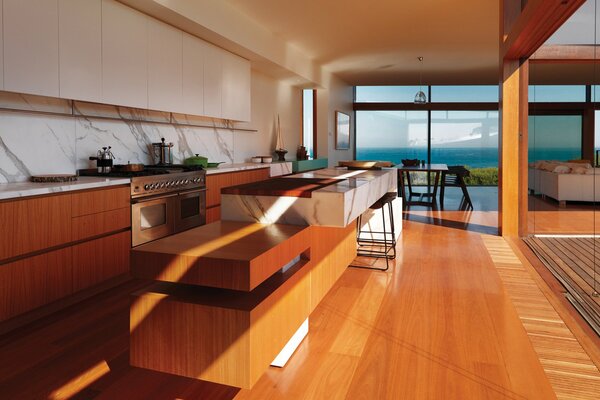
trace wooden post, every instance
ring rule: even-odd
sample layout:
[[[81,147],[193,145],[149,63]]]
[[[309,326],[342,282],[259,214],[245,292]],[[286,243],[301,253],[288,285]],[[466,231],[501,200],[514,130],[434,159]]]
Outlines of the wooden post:
[[[499,228],[502,236],[520,236],[526,234],[527,222],[527,177],[528,143],[527,121],[528,117],[528,62],[517,60],[503,60],[502,79],[500,83],[500,105],[499,180]]]

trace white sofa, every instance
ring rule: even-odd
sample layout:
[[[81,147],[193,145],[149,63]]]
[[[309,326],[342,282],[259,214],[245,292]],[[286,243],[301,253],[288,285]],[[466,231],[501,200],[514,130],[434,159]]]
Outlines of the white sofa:
[[[536,194],[541,194],[557,200],[560,206],[564,207],[567,201],[578,201],[589,202],[600,201],[600,168],[592,168],[593,173],[582,174],[568,173],[558,173],[530,167],[528,173],[528,187],[530,191]]]

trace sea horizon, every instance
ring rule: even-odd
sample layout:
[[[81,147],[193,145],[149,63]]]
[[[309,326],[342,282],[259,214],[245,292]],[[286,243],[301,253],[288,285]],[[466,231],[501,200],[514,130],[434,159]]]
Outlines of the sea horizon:
[[[498,148],[431,148],[431,163],[441,163],[449,165],[462,165],[474,168],[481,168],[498,167]],[[401,159],[412,159],[427,160],[427,148],[417,148],[413,147],[405,148],[382,148],[378,147],[366,148],[356,148],[356,156],[357,160],[367,160],[390,161],[395,164],[401,164]],[[540,160],[555,160],[566,161],[581,158],[581,148],[570,149],[558,148],[537,148],[529,150],[529,162]]]

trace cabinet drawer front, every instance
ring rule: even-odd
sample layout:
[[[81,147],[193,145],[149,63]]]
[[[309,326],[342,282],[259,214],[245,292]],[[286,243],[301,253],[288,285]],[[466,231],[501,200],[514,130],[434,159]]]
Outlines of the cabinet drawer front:
[[[51,247],[67,243],[71,240],[71,223],[70,219],[71,201],[71,195],[62,195],[12,201],[0,203],[0,219],[3,223],[0,232],[0,260],[14,257]]]
[[[76,241],[95,236],[117,231],[131,226],[130,207],[100,213],[85,215],[72,218],[72,240]]]
[[[72,293],[72,277],[71,248],[66,248],[6,264],[0,266],[0,322],[51,302]]]
[[[73,288],[74,292],[87,288],[116,276],[129,272],[129,254],[131,246],[131,233],[128,231],[83,243],[72,247],[73,255]]]
[[[84,215],[94,214],[118,209],[130,207],[130,187],[117,187],[115,188],[98,190],[73,194],[72,203],[72,216],[76,217]]]

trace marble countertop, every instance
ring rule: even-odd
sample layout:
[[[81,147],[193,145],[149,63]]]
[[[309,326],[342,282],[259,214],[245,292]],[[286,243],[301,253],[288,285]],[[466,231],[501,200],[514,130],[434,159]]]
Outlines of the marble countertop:
[[[221,198],[221,214],[223,220],[268,223],[280,223],[296,225],[314,225],[338,227],[345,227],[354,220],[387,192],[396,191],[397,173],[396,169],[385,169],[376,171],[329,169],[320,170],[290,175],[285,179],[304,178],[332,178],[340,181],[313,191],[310,198],[284,196],[223,194]]]
[[[35,183],[31,182],[5,183],[0,184],[0,200],[12,199],[33,196],[72,191],[96,188],[127,184],[130,184],[130,179],[126,178],[83,177],[78,177],[77,181],[61,183]]]

